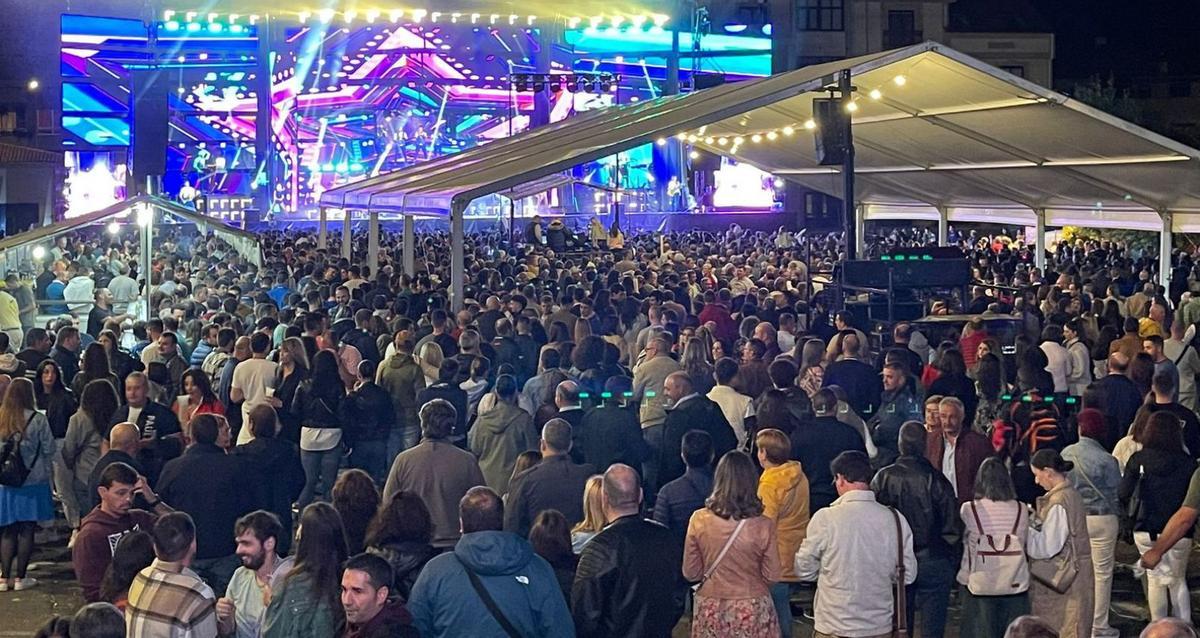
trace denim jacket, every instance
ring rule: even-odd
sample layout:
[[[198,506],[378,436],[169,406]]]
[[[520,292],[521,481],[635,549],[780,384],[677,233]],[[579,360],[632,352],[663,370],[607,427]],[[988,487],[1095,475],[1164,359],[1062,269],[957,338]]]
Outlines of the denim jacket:
[[[1095,440],[1082,436],[1078,442],[1066,447],[1062,452],[1063,458],[1072,462],[1075,466],[1068,475],[1072,484],[1081,496],[1087,515],[1118,515],[1118,490],[1121,479],[1120,468],[1117,460]]]
[[[50,466],[56,452],[56,442],[51,432],[46,416],[38,412],[26,409],[25,416],[28,425],[20,438],[18,446],[22,459],[29,470],[25,483],[26,486],[50,483]]]

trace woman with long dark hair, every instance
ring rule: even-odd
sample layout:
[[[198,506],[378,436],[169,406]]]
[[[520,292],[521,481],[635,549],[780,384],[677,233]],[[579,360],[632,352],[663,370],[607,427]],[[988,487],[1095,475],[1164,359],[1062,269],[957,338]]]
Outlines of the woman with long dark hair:
[[[111,370],[121,384],[128,375],[137,369],[137,364],[129,353],[120,348],[120,342],[116,332],[112,330],[102,330],[96,341],[103,346],[108,355]]]
[[[345,533],[348,552],[352,555],[360,553],[364,550],[364,538],[370,521],[375,517],[381,500],[379,491],[371,477],[362,469],[352,469],[342,474],[337,480],[333,488],[331,502],[341,517]]]
[[[781,633],[769,588],[781,579],[781,566],[776,541],[775,522],[763,515],[764,507],[758,495],[758,473],[750,457],[740,451],[726,453],[717,465],[712,492],[704,508],[692,514],[685,540],[683,574],[688,581],[702,583],[696,594],[691,633],[692,638],[737,636],[747,638],[777,638]],[[717,558],[728,541],[730,549],[718,563]]]
[[[119,381],[110,368],[108,353],[100,343],[92,342],[83,352],[80,370],[72,382],[72,391],[78,396],[82,397],[83,388],[92,380],[104,380],[108,382],[116,395],[123,396],[123,388],[119,388]]]
[[[21,487],[0,486],[0,591],[20,591],[35,586],[38,581],[25,576],[33,550],[34,533],[41,521],[54,520],[54,509],[50,486],[50,462],[56,453],[56,446],[46,418],[35,411],[35,402],[32,382],[24,378],[17,378],[11,382],[0,405],[0,445],[12,441],[30,471]]]
[[[274,591],[264,617],[261,634],[262,638],[325,638],[339,634],[344,617],[340,598],[341,568],[348,556],[342,522],[335,508],[327,503],[313,503],[304,508],[296,533],[294,566],[277,591]]]
[[[112,561],[107,568],[100,586],[100,600],[112,604],[122,611],[126,609],[129,588],[137,574],[152,563],[156,557],[151,534],[146,530],[135,530],[120,538],[113,550]]]
[[[97,378],[84,387],[79,409],[71,418],[60,452],[62,467],[68,471],[60,476],[66,484],[59,486],[59,495],[64,507],[64,513],[74,533],[78,530],[82,518],[87,512],[91,499],[88,487],[94,469],[101,456],[101,447],[118,406],[116,397],[107,381]]]
[[[1183,503],[1197,462],[1184,450],[1180,419],[1166,410],[1149,415],[1140,437],[1143,448],[1128,459],[1120,486],[1118,496],[1126,507],[1136,491],[1141,499],[1140,515],[1134,521],[1134,542],[1140,553],[1146,552],[1165,528],[1169,519]],[[1188,536],[1166,551],[1157,567],[1147,572],[1147,600],[1152,621],[1171,616],[1191,620],[1190,594],[1185,576],[1193,543]]]
[[[330,350],[321,350],[314,356],[311,376],[302,383],[295,394],[292,410],[300,416],[301,428],[301,458],[305,471],[306,483],[297,504],[303,508],[316,499],[328,499],[337,471],[342,452],[342,426],[338,412],[345,395],[345,388],[340,375],[336,354]]]
[[[422,568],[436,553],[430,543],[433,531],[433,523],[430,514],[421,497],[412,492],[402,491],[395,494],[390,502],[381,506],[367,528],[365,539],[366,551],[378,555],[387,560],[393,569],[392,591],[407,601],[414,583]]]
[[[565,598],[569,599],[579,557],[572,551],[571,530],[569,523],[563,514],[555,509],[542,510],[535,518],[530,530],[528,539],[535,553],[545,559],[553,569]]]
[[[182,377],[182,388],[184,395],[177,398],[173,408],[178,419],[186,441],[191,441],[191,423],[194,418],[202,414],[214,414],[223,416],[225,412],[224,405],[212,390],[208,376],[196,367],[185,371]]]
[[[976,379],[975,384],[978,400],[973,427],[976,431],[990,436],[994,422],[1000,415],[1003,403],[1001,398],[1006,392],[1008,385],[1005,379],[1003,362],[995,353],[988,353],[979,358],[976,369]]]
[[[292,411],[295,395],[301,383],[309,376],[309,359],[302,339],[294,337],[285,338],[279,349],[279,364],[275,384],[275,392],[271,402],[276,409],[282,426],[279,437],[297,444],[300,438],[300,425],[299,414]]]
[[[988,538],[1015,540],[1015,546],[1026,547],[1030,527],[1028,507],[1018,501],[1012,479],[1004,461],[997,457],[991,457],[981,464],[975,481],[973,500],[962,505],[959,513],[964,526],[964,552],[957,578],[962,590],[962,622],[961,635],[985,638],[1002,638],[1009,623],[1018,617],[1029,613],[1030,603],[1028,592],[1030,577],[1024,556],[1017,562],[1007,592],[999,595],[987,589],[987,574],[975,574],[982,566],[974,555],[981,543],[986,543]]]
[[[966,376],[966,365],[960,352],[952,348],[943,352],[938,364],[941,373],[935,381],[929,386],[928,394],[932,394],[955,397],[962,401],[965,409],[965,423],[973,423],[975,415],[978,399],[973,382]]]
[[[36,405],[38,410],[44,411],[53,435],[58,440],[66,435],[70,417],[78,407],[75,394],[64,385],[59,365],[53,359],[45,359],[38,366],[34,389]]]

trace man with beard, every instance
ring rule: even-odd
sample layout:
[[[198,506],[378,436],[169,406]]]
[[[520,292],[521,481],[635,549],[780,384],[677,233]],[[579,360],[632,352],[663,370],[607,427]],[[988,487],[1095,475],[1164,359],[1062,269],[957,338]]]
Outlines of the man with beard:
[[[235,524],[236,554],[242,565],[235,572],[228,586],[225,596],[216,601],[216,611],[221,626],[228,626],[231,619],[236,623],[236,638],[257,638],[260,634],[261,624],[273,590],[277,589],[293,567],[293,557],[281,558],[276,551],[279,538],[285,533],[276,515],[263,510],[258,510],[241,517]]]

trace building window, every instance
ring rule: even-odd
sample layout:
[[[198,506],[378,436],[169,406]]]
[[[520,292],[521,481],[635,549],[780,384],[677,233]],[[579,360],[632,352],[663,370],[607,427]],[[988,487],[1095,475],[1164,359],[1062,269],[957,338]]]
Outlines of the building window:
[[[884,33],[884,47],[888,49],[907,46],[918,43],[923,39],[923,32],[916,29],[916,16],[914,11],[908,10],[893,10],[887,12],[887,28]]]
[[[841,31],[844,27],[844,0],[797,0],[797,29],[801,31]]]
[[[1023,65],[1001,65],[999,68],[1002,70],[1018,77],[1025,78],[1025,69]]]

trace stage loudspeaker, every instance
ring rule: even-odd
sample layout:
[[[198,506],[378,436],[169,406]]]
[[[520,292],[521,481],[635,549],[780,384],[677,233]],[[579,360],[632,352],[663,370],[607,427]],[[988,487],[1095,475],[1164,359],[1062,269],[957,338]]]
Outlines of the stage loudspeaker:
[[[722,85],[726,82],[726,78],[725,74],[719,73],[697,73],[692,76],[693,84],[693,88],[697,91]]]
[[[165,174],[169,126],[168,85],[168,76],[159,69],[131,71],[132,109],[131,145],[132,169],[136,184],[144,184],[146,176]]]
[[[816,157],[819,165],[840,165],[844,162],[850,123],[849,115],[843,110],[840,99],[822,98],[815,98],[813,102],[813,112],[818,134],[814,137],[816,148]]]

